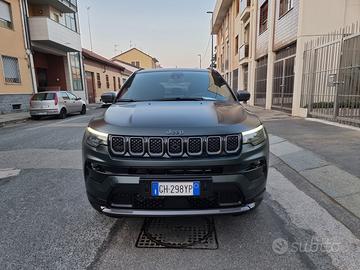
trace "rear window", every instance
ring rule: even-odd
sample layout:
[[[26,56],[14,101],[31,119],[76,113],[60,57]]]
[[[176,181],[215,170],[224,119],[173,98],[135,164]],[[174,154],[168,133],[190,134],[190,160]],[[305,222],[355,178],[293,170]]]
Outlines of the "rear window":
[[[53,100],[55,99],[56,94],[54,93],[38,93],[33,96],[32,100],[36,101]]]

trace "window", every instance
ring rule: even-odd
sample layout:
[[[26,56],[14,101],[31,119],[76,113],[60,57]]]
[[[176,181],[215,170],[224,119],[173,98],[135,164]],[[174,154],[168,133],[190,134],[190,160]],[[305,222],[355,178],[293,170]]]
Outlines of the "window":
[[[77,98],[78,97],[73,94],[69,92],[67,92],[67,93],[71,100],[76,100]]]
[[[60,92],[59,94],[62,99],[65,100],[69,100],[70,99],[67,93],[65,92]]]
[[[139,73],[131,76],[127,82],[126,87],[122,89],[119,95],[119,99],[148,100],[174,99],[179,98],[200,98],[209,100],[228,101],[235,101],[233,93],[224,80],[217,72],[202,72],[180,71],[163,71],[165,72],[151,73]]]
[[[236,7],[235,5],[236,12],[236,15],[238,15],[240,10],[240,0],[236,0],[235,3]]]
[[[76,52],[77,53],[69,53],[70,57],[71,71],[73,83],[73,90],[75,91],[79,91],[83,90],[82,76],[81,72],[80,57],[80,53]]]
[[[239,39],[238,34],[235,38],[235,55],[237,55],[239,51]]]
[[[120,90],[121,86],[121,79],[122,78],[118,77],[118,87]]]
[[[7,83],[11,83],[18,84],[21,82],[19,68],[18,59],[13,57],[6,56],[2,56],[3,70],[6,84]]]
[[[108,90],[110,88],[109,75],[106,75],[106,86]]]
[[[286,14],[291,8],[292,10],[293,5],[293,1],[291,0],[280,0],[279,11],[279,18]]]
[[[76,32],[77,32],[77,28],[76,19],[75,13],[66,13],[64,14],[65,18],[65,26],[70,29]]]
[[[130,63],[134,66],[138,67],[139,69],[140,65],[140,62],[138,61],[133,61]]]
[[[11,7],[9,3],[2,0],[0,0],[0,26],[3,27],[11,29],[13,28],[11,11]]]
[[[268,14],[268,1],[265,1],[261,7],[260,8],[260,12],[259,29],[259,35],[267,30]]]
[[[101,88],[101,80],[100,73],[97,73],[96,77],[97,79],[97,88]]]
[[[36,93],[38,94],[34,94],[32,98],[33,101],[40,101],[51,100],[55,100],[56,94],[54,93]]]
[[[117,77],[113,76],[113,81],[114,91],[116,91],[116,78]]]

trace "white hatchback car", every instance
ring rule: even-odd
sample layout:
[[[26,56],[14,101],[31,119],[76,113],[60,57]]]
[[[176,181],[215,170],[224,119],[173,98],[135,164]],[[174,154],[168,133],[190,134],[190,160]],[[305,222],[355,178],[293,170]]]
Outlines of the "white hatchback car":
[[[67,115],[75,113],[86,114],[86,103],[80,98],[69,92],[65,91],[49,91],[45,92],[34,94],[30,101],[30,112],[31,118],[39,120],[43,116],[57,116],[62,119],[66,118]]]

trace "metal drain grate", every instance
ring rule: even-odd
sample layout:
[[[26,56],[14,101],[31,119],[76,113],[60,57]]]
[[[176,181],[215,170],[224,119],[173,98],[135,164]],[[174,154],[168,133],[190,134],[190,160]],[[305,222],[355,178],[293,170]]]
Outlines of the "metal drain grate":
[[[168,248],[191,249],[207,249],[214,250],[218,248],[218,244],[214,222],[213,218],[205,217],[183,217],[181,218],[146,218],[136,243],[136,248]]]

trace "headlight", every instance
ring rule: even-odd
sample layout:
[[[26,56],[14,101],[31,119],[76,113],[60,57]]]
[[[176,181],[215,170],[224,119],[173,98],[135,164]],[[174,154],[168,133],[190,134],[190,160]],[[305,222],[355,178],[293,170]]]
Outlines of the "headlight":
[[[87,136],[86,140],[87,144],[88,144],[93,147],[97,147],[100,145],[107,145],[108,143],[108,134],[101,132],[97,131],[90,127],[88,127],[86,133],[87,131]]]
[[[265,129],[264,129],[263,125],[260,125],[260,126],[256,128],[242,133],[243,139],[243,144],[250,144],[254,146],[259,144],[265,141],[266,137]]]

